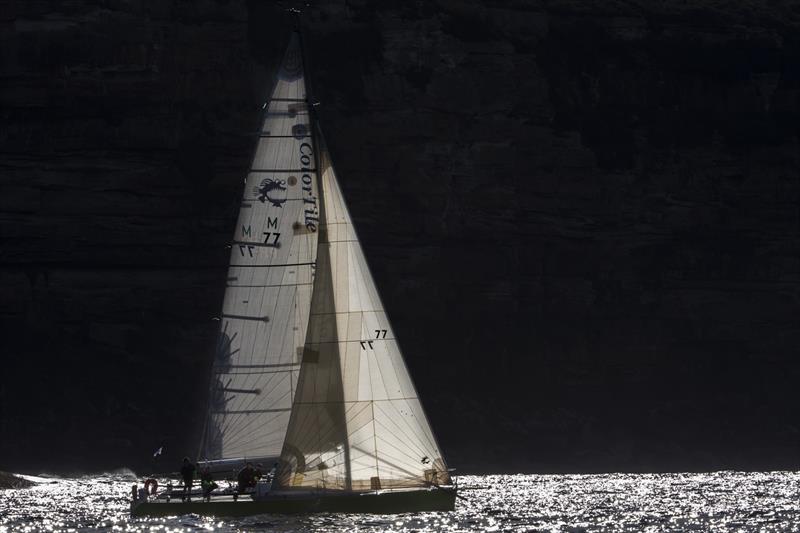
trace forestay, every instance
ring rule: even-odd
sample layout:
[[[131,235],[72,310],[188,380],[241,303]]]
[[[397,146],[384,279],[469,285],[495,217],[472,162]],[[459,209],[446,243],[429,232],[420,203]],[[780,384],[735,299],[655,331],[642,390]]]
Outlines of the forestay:
[[[403,487],[421,487],[449,482],[446,467],[413,385],[369,270],[321,136],[318,135],[322,192],[320,238],[315,282],[305,350],[291,417],[282,454],[276,484],[281,489],[323,489],[359,491]]]
[[[250,457],[277,457],[280,453],[290,414],[308,322],[317,246],[318,212],[317,208],[318,180],[314,166],[314,146],[310,132],[302,56],[298,37],[295,33],[285,54],[264,118],[252,167],[247,176],[232,248],[221,322],[221,331],[213,371],[210,407],[201,457],[207,459]]]

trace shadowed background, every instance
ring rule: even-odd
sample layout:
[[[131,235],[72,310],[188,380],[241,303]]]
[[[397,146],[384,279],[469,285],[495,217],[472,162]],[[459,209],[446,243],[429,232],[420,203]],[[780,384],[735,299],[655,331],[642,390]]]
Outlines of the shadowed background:
[[[694,2],[679,7],[642,0],[609,2],[488,0],[423,2],[320,1],[307,15],[308,45],[319,115],[368,259],[424,404],[449,462],[462,471],[569,471],[797,468],[800,321],[800,116],[800,8],[789,2]],[[232,231],[261,108],[292,25],[280,8],[256,0],[15,2],[0,1],[0,351],[0,468],[15,470],[76,470],[131,466],[147,470],[151,452],[164,442],[166,469],[196,449],[217,330]]]

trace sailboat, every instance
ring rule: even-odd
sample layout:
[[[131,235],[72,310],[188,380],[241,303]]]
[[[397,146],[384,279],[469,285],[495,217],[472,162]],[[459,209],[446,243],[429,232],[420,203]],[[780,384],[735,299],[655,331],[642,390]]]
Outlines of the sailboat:
[[[247,176],[232,245],[206,424],[200,455],[201,465],[217,472],[235,470],[246,462],[276,464],[271,486],[242,497],[229,491],[206,500],[183,501],[168,491],[152,495],[135,489],[131,509],[133,515],[162,516],[188,513],[235,516],[269,513],[324,512],[363,512],[384,513],[453,510],[457,491],[417,394],[365,258],[309,97],[301,35],[293,32],[267,104],[252,166]]]

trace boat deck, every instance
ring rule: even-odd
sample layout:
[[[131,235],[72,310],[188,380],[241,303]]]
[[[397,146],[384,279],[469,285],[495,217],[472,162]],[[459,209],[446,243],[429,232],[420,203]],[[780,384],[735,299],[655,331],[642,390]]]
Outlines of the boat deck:
[[[297,494],[285,493],[268,495],[264,499],[254,500],[248,496],[240,496],[236,501],[232,495],[213,496],[209,503],[197,497],[191,501],[152,499],[134,501],[131,506],[131,515],[158,517],[191,514],[214,516],[248,516],[262,514],[295,514],[325,512],[332,513],[358,513],[391,514],[410,512],[450,511],[454,510],[456,494],[455,490],[445,489],[426,489],[418,490],[333,494],[307,493]]]

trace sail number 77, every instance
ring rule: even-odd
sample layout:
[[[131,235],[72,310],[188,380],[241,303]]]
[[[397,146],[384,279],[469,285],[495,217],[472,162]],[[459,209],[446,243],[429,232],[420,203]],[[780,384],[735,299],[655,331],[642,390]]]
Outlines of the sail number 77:
[[[277,232],[263,232],[264,237],[265,235],[264,242],[266,244],[270,244],[269,240],[272,238],[274,239],[272,243],[271,244],[276,245],[281,234]]]
[[[374,349],[373,340],[366,340],[364,341],[359,341],[363,351],[367,349],[372,350]],[[385,339],[387,333],[387,329],[374,329],[376,335],[374,339]]]

